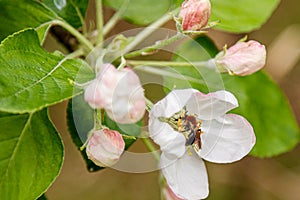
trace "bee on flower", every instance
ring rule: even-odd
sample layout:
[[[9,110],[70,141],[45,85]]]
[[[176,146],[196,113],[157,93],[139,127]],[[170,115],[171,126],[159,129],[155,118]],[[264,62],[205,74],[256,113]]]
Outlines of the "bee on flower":
[[[149,114],[149,129],[150,137],[159,145],[162,152],[160,162],[160,167],[168,185],[175,195],[179,198],[193,200],[206,198],[209,192],[208,185],[208,178],[203,160],[218,163],[230,163],[241,159],[249,153],[255,143],[255,137],[253,129],[249,122],[242,116],[234,114],[225,114],[238,106],[237,99],[229,92],[223,90],[207,94],[204,94],[194,89],[183,89],[181,90],[174,90],[161,100],[154,105]]]

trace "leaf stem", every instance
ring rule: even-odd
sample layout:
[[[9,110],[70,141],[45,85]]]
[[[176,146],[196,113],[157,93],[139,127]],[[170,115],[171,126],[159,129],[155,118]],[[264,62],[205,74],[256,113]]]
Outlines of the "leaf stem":
[[[79,57],[83,55],[84,55],[84,51],[81,49],[79,49],[67,55],[66,56],[67,59],[71,59]]]
[[[103,40],[103,13],[102,4],[102,0],[96,0],[96,23],[98,35],[97,36],[97,44],[100,45],[102,44]]]
[[[86,36],[87,32],[87,30],[84,18],[79,8],[77,7],[79,6],[75,6],[75,11],[76,9],[77,14],[79,17],[80,21],[82,25],[82,31],[84,36]]]
[[[202,79],[198,79],[193,77],[181,74],[177,72],[178,73],[173,72],[170,70],[163,68],[151,67],[147,66],[144,66],[135,68],[137,70],[152,74],[158,75],[161,76],[165,76],[181,80],[183,80],[200,84],[206,84]]]
[[[177,34],[167,39],[155,42],[157,43],[153,45],[136,51],[131,52],[123,56],[126,58],[130,58],[135,57],[141,55],[148,55],[150,53],[160,49],[161,48],[174,42],[184,37],[184,35],[180,33],[177,33]]]
[[[121,18],[122,15],[125,11],[127,7],[129,0],[126,0],[121,6],[119,10],[117,10],[107,23],[105,25],[103,29],[103,36],[107,35],[117,23]]]
[[[95,124],[95,130],[99,130],[102,129],[102,114],[101,109],[96,109],[94,112],[95,122],[94,120]]]
[[[145,39],[151,34],[158,28],[164,24],[171,19],[172,19],[172,13],[176,13],[179,9],[175,9],[170,13],[168,13],[164,15],[159,19],[153,23],[151,24],[142,31],[137,35],[136,35],[134,39],[122,52],[123,55],[129,52],[137,45]]]
[[[214,67],[212,66],[213,64],[211,60],[207,61],[188,62],[167,61],[158,61],[140,60],[127,60],[127,64],[129,64],[133,66],[156,66],[160,67],[164,66],[177,67],[205,67],[213,69]]]
[[[94,48],[92,44],[93,43],[89,43],[91,42],[85,38],[82,34],[73,27],[66,22],[64,21],[59,20],[56,20],[52,21],[53,26],[54,25],[58,25],[70,32],[71,34],[77,38],[79,42],[85,46],[87,50],[88,49],[90,51]]]

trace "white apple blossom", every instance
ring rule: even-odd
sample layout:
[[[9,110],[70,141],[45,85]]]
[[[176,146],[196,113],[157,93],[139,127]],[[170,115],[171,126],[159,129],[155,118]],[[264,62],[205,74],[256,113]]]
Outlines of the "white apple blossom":
[[[234,114],[225,114],[230,110],[237,107],[238,103],[234,95],[229,92],[223,90],[207,94],[204,94],[194,89],[185,89],[181,90],[173,90],[163,99],[154,105],[149,115],[149,129],[150,137],[160,146],[162,153],[160,163],[161,170],[166,179],[167,183],[174,193],[180,198],[191,200],[198,199],[203,199],[207,197],[209,192],[208,185],[208,179],[206,169],[202,159],[212,162],[219,163],[230,163],[239,160],[249,153],[255,143],[255,136],[252,127],[244,117]]]

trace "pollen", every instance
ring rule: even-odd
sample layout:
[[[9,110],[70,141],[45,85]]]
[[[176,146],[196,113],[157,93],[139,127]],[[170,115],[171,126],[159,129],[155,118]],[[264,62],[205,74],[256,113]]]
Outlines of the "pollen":
[[[192,146],[198,152],[201,148],[201,134],[203,134],[203,132],[201,129],[202,121],[197,119],[197,115],[189,115],[186,109],[186,107],[183,108],[183,109],[178,112],[177,112],[169,118],[160,117],[159,120],[167,123],[176,131],[183,134],[186,139],[186,146]]]

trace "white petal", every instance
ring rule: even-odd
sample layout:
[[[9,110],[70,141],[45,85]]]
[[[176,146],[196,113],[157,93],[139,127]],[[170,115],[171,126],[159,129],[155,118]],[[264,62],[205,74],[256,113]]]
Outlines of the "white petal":
[[[184,154],[185,150],[185,137],[180,133],[173,130],[170,125],[166,124],[168,123],[161,122],[156,118],[150,115],[149,122],[149,130],[150,136],[154,141],[154,142],[160,146],[160,148],[166,155],[169,159],[174,159],[180,157]]]
[[[193,151],[192,155],[189,155],[186,153],[180,158],[174,161],[168,159],[162,154],[160,163],[163,175],[164,175],[168,184],[174,193],[179,197],[184,199],[193,200],[203,199],[207,197],[209,192],[208,183],[208,179],[206,169],[203,160]]]
[[[191,89],[184,89],[180,90],[174,90],[170,92],[167,96],[153,106],[153,108],[151,111],[155,117],[170,117],[175,113],[179,111],[186,105],[188,101],[191,97],[197,90]]]
[[[203,121],[202,127],[203,133],[201,136],[202,143],[202,147],[198,154],[204,159],[212,162],[219,163],[228,163],[233,162],[239,160],[248,154],[254,145],[255,143],[255,137],[254,132],[252,127],[247,120],[243,117],[239,115],[231,114],[226,115],[215,120],[207,121]]]
[[[204,94],[194,89],[194,93],[187,103],[187,109],[189,114],[197,114],[200,119],[207,120],[216,118],[222,116],[227,112],[232,109],[238,107],[238,102],[234,95],[227,91],[223,90],[206,94]]]

